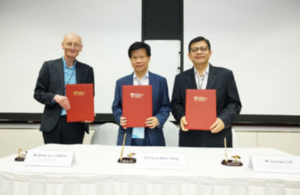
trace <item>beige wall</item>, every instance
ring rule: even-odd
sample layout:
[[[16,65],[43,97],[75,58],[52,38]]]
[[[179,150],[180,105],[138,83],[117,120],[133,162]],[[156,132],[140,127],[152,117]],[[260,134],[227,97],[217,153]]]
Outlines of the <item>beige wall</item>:
[[[20,147],[24,151],[31,149],[44,144],[42,136],[42,133],[37,129],[0,129],[0,158],[17,153],[17,152]],[[94,131],[95,130],[90,130],[90,134],[85,134],[84,140],[84,144],[90,144],[91,136],[93,135]]]
[[[281,150],[289,153],[295,155],[300,156],[300,132],[247,132],[237,132],[238,146],[239,147],[254,147],[269,148],[273,148]]]
[[[291,128],[285,129],[271,128],[249,127],[251,128],[234,127],[236,134],[238,145],[238,147],[254,147],[275,148],[289,153],[295,155],[300,155],[300,128]],[[25,150],[31,149],[44,144],[41,132],[36,128],[29,128],[25,129],[17,128],[0,128],[0,158],[17,153],[18,148]],[[84,144],[90,144],[91,138],[94,132],[95,126],[91,128],[90,134],[85,134]]]
[[[234,127],[236,132],[238,143],[238,147],[254,147],[269,148],[273,148],[281,150],[289,153],[295,155],[300,156],[300,127],[238,127]]]

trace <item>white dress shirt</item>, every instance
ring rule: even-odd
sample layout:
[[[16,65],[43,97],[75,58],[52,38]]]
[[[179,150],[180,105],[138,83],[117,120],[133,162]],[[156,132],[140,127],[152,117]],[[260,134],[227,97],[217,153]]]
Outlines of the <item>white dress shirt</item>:
[[[203,71],[203,75],[199,75],[197,70],[194,66],[195,81],[196,80],[197,89],[206,89],[208,80],[209,72],[209,64],[206,69]]]

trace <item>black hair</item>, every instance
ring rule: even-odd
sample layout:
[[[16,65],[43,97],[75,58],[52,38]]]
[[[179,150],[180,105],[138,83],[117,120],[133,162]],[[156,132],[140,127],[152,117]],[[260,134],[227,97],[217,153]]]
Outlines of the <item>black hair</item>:
[[[146,51],[148,57],[152,56],[151,55],[151,49],[149,45],[145,43],[141,42],[137,42],[133,43],[129,48],[128,53],[129,58],[131,58],[131,52],[139,49],[144,48]]]
[[[189,54],[190,52],[191,46],[192,44],[197,42],[204,41],[207,43],[209,51],[211,50],[211,46],[209,40],[201,36],[200,36],[198,37],[197,37],[191,40],[188,47]]]

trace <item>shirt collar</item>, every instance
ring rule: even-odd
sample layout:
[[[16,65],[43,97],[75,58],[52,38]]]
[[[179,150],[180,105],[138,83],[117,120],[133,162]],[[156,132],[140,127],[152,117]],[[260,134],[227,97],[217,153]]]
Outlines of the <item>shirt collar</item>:
[[[142,81],[145,77],[146,79],[149,78],[149,71],[147,71],[145,75],[142,79]],[[133,78],[133,79],[138,80],[138,78],[135,72],[134,71]]]
[[[75,59],[73,66],[72,67],[68,67],[64,58],[65,57],[62,57],[62,61],[63,61],[64,68],[67,68],[72,70],[77,67],[76,66],[77,61]]]
[[[210,65],[208,65],[205,70],[204,69],[203,75],[208,75],[209,71],[209,69]],[[197,75],[198,73],[197,69],[194,67],[194,74]]]

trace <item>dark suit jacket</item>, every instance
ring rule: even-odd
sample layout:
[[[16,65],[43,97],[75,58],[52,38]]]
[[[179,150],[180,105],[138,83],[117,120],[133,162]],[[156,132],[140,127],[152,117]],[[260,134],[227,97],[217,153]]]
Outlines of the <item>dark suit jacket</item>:
[[[167,82],[165,78],[155,74],[149,72],[149,85],[152,85],[152,98],[153,112],[153,116],[156,116],[159,122],[159,126],[153,129],[147,128],[150,144],[153,146],[165,146],[165,141],[163,133],[162,128],[166,120],[168,119],[170,110],[171,110],[170,105]],[[133,72],[132,74],[124,77],[120,79],[116,82],[115,95],[112,107],[113,114],[116,122],[120,125],[120,117],[122,116],[122,85],[133,85]],[[132,128],[123,129],[121,125],[119,129],[117,145],[122,145],[124,134],[127,133],[125,145],[131,145],[132,132]]]
[[[231,125],[233,120],[237,118],[241,110],[241,104],[238,92],[232,71],[224,68],[216,67],[209,65],[209,75],[206,89],[216,89],[217,95],[217,117],[221,119],[224,122],[225,128],[221,131],[219,133],[213,134],[209,131],[200,131],[190,130],[186,132],[180,131],[179,145],[182,146],[213,147],[224,147],[224,137],[228,138],[227,139],[227,146],[232,148],[232,140]],[[172,108],[172,113],[178,123],[180,123],[180,120],[185,114],[186,89],[197,89],[196,81],[195,79],[194,68],[193,68],[177,75],[175,79],[173,91],[171,104]]]
[[[50,61],[45,61],[39,73],[39,74],[34,92],[34,98],[39,102],[45,105],[41,123],[40,130],[44,132],[50,132],[54,128],[58,121],[60,117],[61,111],[62,109],[60,105],[56,103],[52,103],[53,98],[57,94],[64,95],[65,86],[64,79],[63,63],[62,58],[54,60]],[[77,61],[76,66],[76,80],[77,84],[82,83],[94,83],[94,77],[93,68],[87,65]],[[83,127],[87,133],[89,132],[88,125],[82,123],[78,123],[78,125],[83,125]]]

